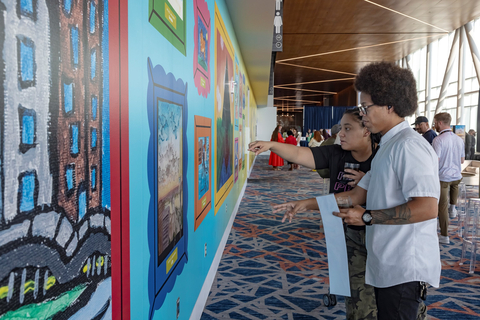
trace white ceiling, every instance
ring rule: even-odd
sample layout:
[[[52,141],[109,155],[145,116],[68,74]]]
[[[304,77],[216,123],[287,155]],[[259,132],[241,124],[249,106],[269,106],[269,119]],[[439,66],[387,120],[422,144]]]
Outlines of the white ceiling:
[[[267,104],[268,89],[272,51],[273,31],[273,21],[275,13],[275,0],[225,0],[226,5],[230,16],[243,60],[255,98],[257,106],[263,106]]]

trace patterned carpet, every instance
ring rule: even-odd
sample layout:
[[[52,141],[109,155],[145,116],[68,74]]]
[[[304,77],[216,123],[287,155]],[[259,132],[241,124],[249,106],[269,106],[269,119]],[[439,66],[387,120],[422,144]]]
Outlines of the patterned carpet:
[[[345,307],[343,297],[338,297],[338,304],[333,307],[324,307],[322,300],[323,294],[328,293],[328,270],[325,241],[320,225],[318,212],[300,213],[292,223],[281,223],[282,214],[272,214],[271,205],[288,201],[314,197],[321,194],[323,181],[317,173],[305,168],[293,171],[287,171],[287,165],[280,171],[272,171],[266,156],[258,156],[247,185],[245,195],[242,200],[201,319],[284,319],[288,320],[307,319],[345,319]],[[480,319],[480,262],[473,275],[468,273],[469,263],[460,266],[458,262],[462,250],[461,240],[457,235],[458,225],[454,221],[450,227],[451,245],[441,245],[442,269],[441,287],[437,289],[429,288],[427,302],[429,319]],[[478,188],[466,188],[470,197],[478,196]]]

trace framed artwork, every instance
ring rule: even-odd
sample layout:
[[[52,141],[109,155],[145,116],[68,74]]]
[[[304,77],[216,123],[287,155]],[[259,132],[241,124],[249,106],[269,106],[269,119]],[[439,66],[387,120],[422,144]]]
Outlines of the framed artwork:
[[[238,57],[236,55],[235,57],[235,77],[234,104],[234,115],[235,131],[239,131],[239,123],[238,112],[240,104],[240,85],[241,73],[240,73]]]
[[[215,187],[214,200],[215,214],[218,212],[233,186],[234,150],[234,98],[233,94],[234,70],[233,62],[234,50],[217,6],[215,5],[215,90],[215,115],[214,124],[215,128],[214,171],[214,189]]]
[[[152,127],[152,133],[154,137],[151,141],[152,148],[151,153],[154,160],[151,163],[154,175],[152,193],[154,200],[154,223],[155,229],[154,233],[155,255],[155,286],[156,292],[160,291],[177,265],[186,255],[186,239],[185,235],[187,206],[186,189],[186,136],[187,85],[180,79],[176,80],[171,72],[167,75],[162,67],[158,65],[153,69],[150,59],[148,59],[149,77],[148,104],[150,115],[153,120]]]
[[[210,37],[211,21],[210,14],[206,0],[194,0],[194,18],[195,22],[194,35],[194,52],[193,56],[194,78],[194,82],[199,94],[206,98],[210,92],[210,43],[211,35]]]
[[[186,55],[186,0],[149,0],[149,6],[148,19],[151,24],[176,48],[184,55]]]
[[[212,166],[211,165],[211,119],[209,118],[198,116],[194,116],[195,126],[195,149],[196,153],[195,162],[195,215],[194,232],[197,229],[211,208],[211,186],[210,179]]]
[[[239,171],[239,138],[235,138],[235,160],[234,164],[235,168],[234,173],[235,171],[234,178],[234,182],[236,183],[238,179]]]

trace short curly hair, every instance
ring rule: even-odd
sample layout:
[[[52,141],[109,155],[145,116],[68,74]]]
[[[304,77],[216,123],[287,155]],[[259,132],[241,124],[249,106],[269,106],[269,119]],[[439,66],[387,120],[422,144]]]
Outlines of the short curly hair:
[[[375,62],[362,68],[355,78],[355,90],[366,93],[370,95],[373,103],[382,106],[393,106],[396,114],[401,117],[411,116],[417,108],[418,99],[417,96],[416,81],[412,73],[409,69],[405,69],[388,62]]]

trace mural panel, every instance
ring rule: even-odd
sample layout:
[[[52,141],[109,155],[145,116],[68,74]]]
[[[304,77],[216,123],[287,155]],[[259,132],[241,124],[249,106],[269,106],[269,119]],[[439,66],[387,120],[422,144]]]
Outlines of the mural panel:
[[[109,108],[106,87],[108,83],[108,41],[104,40],[108,32],[108,8],[102,0],[79,1],[5,0],[0,3],[0,101],[0,112],[2,120],[0,127],[0,253],[0,316],[7,319],[41,318],[85,319],[94,317],[111,319],[111,283],[110,278],[111,237],[110,202],[109,163],[103,163],[110,153],[108,131],[103,129],[109,120]]]
[[[222,19],[217,7],[215,5],[215,64],[216,68],[215,75],[215,177],[215,213],[217,213],[231,189],[233,185],[234,145],[233,121],[234,113],[234,102],[233,91],[234,83],[234,68],[233,64],[234,50]]]
[[[193,57],[194,75],[194,82],[199,94],[206,98],[210,92],[210,43],[211,35],[210,37],[211,22],[210,13],[207,2],[203,0],[194,0],[194,17],[195,21],[194,36],[194,42],[195,44]]]
[[[195,231],[203,220],[206,215],[211,209],[211,189],[210,185],[211,167],[211,119],[199,116],[195,116],[195,138],[196,144],[195,149],[197,153],[195,160],[195,181],[198,181],[195,185]]]
[[[186,55],[186,0],[149,0],[149,6],[148,19],[151,24],[176,48],[184,55]]]

